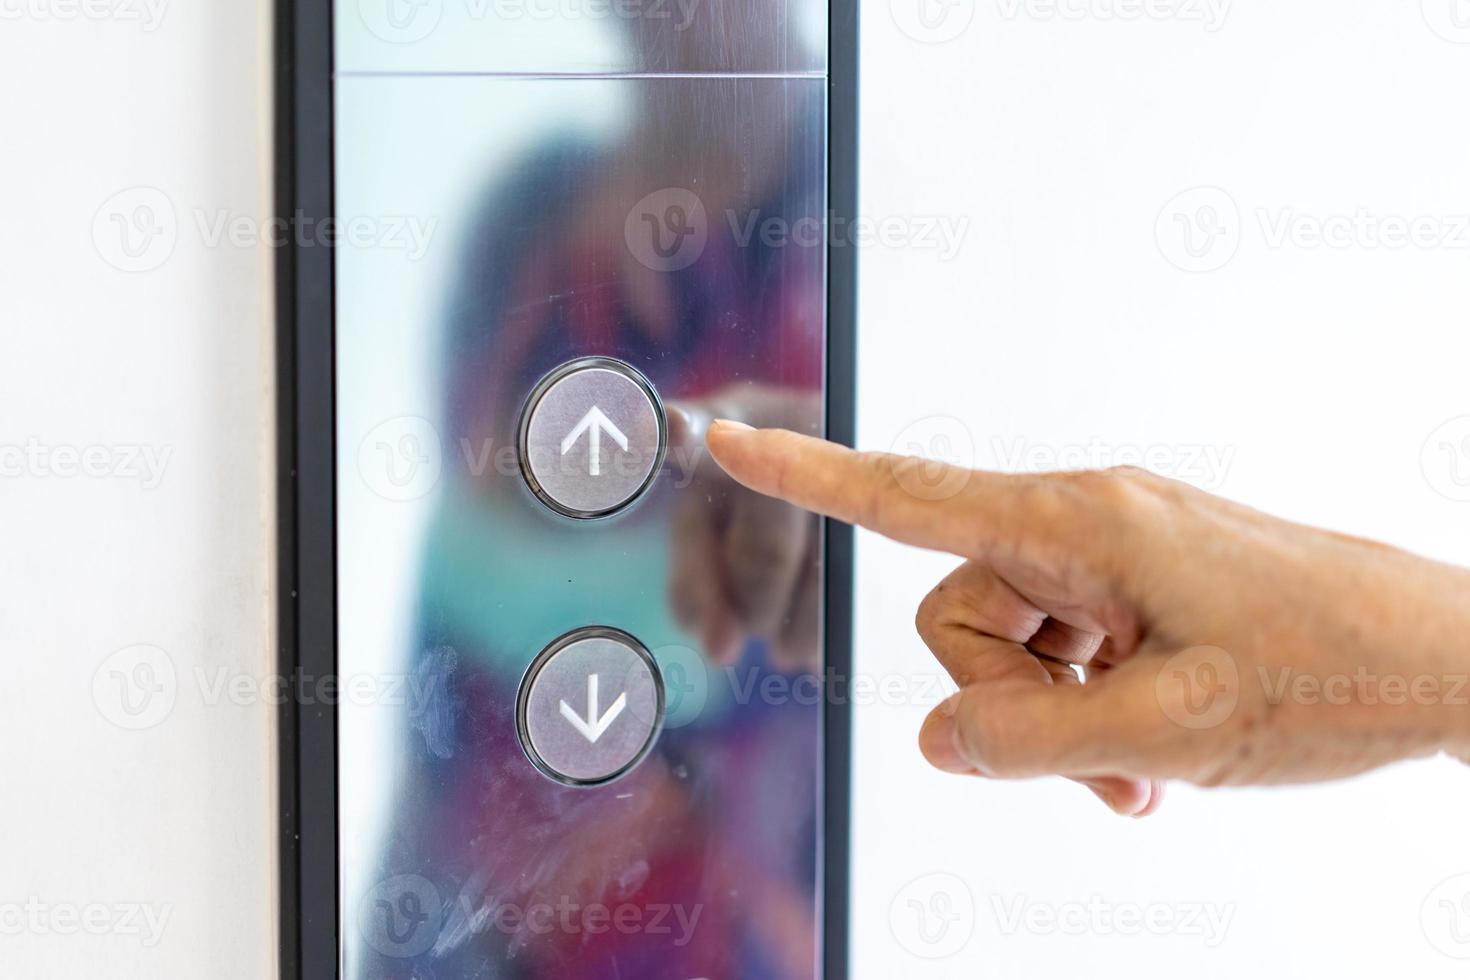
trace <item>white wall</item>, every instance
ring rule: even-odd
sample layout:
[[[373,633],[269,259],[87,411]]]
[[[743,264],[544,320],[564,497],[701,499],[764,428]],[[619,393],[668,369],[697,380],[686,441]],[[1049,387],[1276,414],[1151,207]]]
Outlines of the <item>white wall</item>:
[[[996,468],[1025,450],[1034,469],[1092,447],[1158,447],[1166,469],[1281,515],[1385,539],[1445,559],[1470,562],[1470,508],[1444,454],[1420,452],[1442,422],[1470,415],[1466,286],[1470,281],[1470,135],[1462,105],[1470,84],[1470,45],[1470,8],[1455,30],[1450,0],[1231,2],[1217,30],[1187,17],[1207,4],[1161,0],[1146,8],[1178,16],[1118,20],[1128,0],[963,0],[930,6],[932,31],[914,16],[919,0],[876,0],[864,6],[863,211],[873,218],[962,217],[969,227],[952,259],[931,248],[877,246],[863,250],[859,435],[868,448],[917,445]],[[1175,787],[1161,814],[1143,822],[1113,818],[1083,789],[1057,781],[998,786],[926,772],[913,741],[931,699],[916,680],[908,702],[859,708],[854,940],[857,977],[1464,977],[1470,945],[1450,942],[1439,898],[1465,899],[1470,878],[1433,891],[1443,879],[1470,872],[1470,769],[1442,761],[1403,766],[1343,784],[1306,789],[1206,793]],[[914,605],[954,561],[863,536],[859,544],[857,663],[864,674],[905,679],[937,672],[911,627]],[[1316,222],[1362,209],[1378,218],[1426,216],[1452,243],[1400,248],[1274,246],[1270,233],[1285,213]],[[1078,902],[1112,912],[1130,905],[1177,918],[1158,938],[1090,924],[1053,931],[1044,917]],[[1212,203],[1233,230],[1193,273],[1173,218]],[[1183,919],[1208,907],[1231,917],[1217,946]],[[930,913],[929,944],[918,935],[914,901]],[[1229,463],[1206,470],[1193,457],[1209,448]],[[1205,184],[1229,194],[1190,195],[1166,209],[1177,194]]]
[[[1108,446],[1158,447],[1175,471],[1266,509],[1470,562],[1470,522],[1447,462],[1420,452],[1440,423],[1469,414],[1466,238],[1444,248],[1272,247],[1269,232],[1289,207],[1311,220],[1351,214],[1449,219],[1470,213],[1470,135],[1462,121],[1470,58],[1445,4],[1346,0],[1230,4],[1217,31],[1184,18],[1119,21],[1092,4],[1078,20],[1010,0],[958,0],[928,29],[904,0],[865,4],[864,211],[921,235],[925,218],[965,222],[953,256],[934,247],[864,248],[861,441],[872,447],[921,445],[991,466]],[[270,210],[264,4],[109,1],[96,21],[31,1],[0,5],[0,133],[0,487],[3,803],[0,807],[0,975],[23,977],[269,977],[274,957],[272,710],[253,690],[270,668],[269,260],[250,232]],[[1176,788],[1161,815],[1121,822],[1070,784],[983,785],[928,773],[912,744],[936,671],[911,629],[912,607],[951,562],[862,538],[858,590],[859,669],[909,686],[910,696],[859,707],[854,937],[858,977],[1112,977],[1463,976],[1464,964],[1421,908],[1441,880],[1470,871],[1470,772],[1443,762],[1413,764],[1330,788],[1205,794]],[[1166,204],[1182,191],[1221,187],[1241,218],[1238,253],[1214,272],[1185,273]],[[1162,937],[1007,927],[1010,914],[1067,910],[1073,901],[1187,917],[1203,906],[1230,918],[1220,943],[1185,925]],[[140,204],[173,223],[134,259],[119,251],[114,216],[142,218]],[[934,945],[919,939],[909,900],[935,911],[948,898],[951,926]],[[210,237],[221,214],[243,219],[223,244]],[[1227,464],[1200,470],[1195,455],[1209,449]],[[1219,196],[1183,199],[1186,218]]]
[[[0,14],[0,442],[0,643],[6,667],[0,690],[0,976],[19,978],[264,978],[274,972],[274,790],[269,706],[251,691],[269,669],[271,507],[269,253],[242,236],[220,244],[208,235],[220,214],[243,218],[241,230],[270,214],[266,3],[109,0],[87,5],[6,0]],[[162,233],[137,238],[136,258],[123,253],[115,217],[145,219],[149,206]],[[215,685],[241,677],[233,699]]]

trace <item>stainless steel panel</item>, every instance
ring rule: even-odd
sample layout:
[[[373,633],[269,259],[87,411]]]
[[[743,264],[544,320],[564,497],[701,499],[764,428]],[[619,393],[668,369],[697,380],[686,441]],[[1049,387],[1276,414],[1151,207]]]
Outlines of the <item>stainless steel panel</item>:
[[[706,458],[700,438],[713,415],[821,433],[825,349],[825,81],[819,78],[346,77],[338,85],[337,275],[340,822],[344,976],[351,978],[812,978],[817,971],[820,880],[820,527],[808,516],[737,489]],[[568,359],[618,357],[645,374],[665,398],[670,448],[651,490],[631,509],[601,521],[579,522],[549,511],[527,488],[516,458],[517,415],[536,382]],[[554,638],[593,622],[624,630],[649,646],[666,684],[665,726],[652,751],[633,771],[605,787],[565,786],[536,769],[518,747],[516,696],[527,667]]]
[[[826,0],[336,0],[337,71],[354,72],[603,73],[818,73],[826,70]]]

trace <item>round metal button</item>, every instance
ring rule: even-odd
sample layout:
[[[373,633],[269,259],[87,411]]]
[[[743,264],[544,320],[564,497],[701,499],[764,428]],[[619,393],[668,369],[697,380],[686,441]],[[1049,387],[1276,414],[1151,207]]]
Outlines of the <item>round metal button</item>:
[[[631,365],[609,358],[588,358],[565,363],[542,379],[533,390],[522,413],[519,435],[520,467],[530,488],[545,504],[563,515],[580,519],[603,518],[628,506],[650,486],[664,457],[668,428],[663,406],[651,383]]]
[[[661,728],[665,702],[663,681],[654,658],[640,642],[626,632],[604,627],[589,627],[564,635],[540,653],[524,677],[518,699],[517,722],[522,747],[530,761],[550,777],[571,785],[590,786],[612,781],[635,767],[651,749]]]

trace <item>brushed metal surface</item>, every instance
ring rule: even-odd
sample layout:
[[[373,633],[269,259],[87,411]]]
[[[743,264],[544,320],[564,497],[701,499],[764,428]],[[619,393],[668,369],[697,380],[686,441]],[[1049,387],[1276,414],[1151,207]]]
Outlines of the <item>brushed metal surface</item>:
[[[345,75],[337,80],[337,212],[358,231],[337,247],[338,659],[343,676],[379,678],[376,699],[345,699],[338,708],[343,977],[354,980],[432,976],[440,980],[603,980],[611,976],[811,978],[817,974],[820,913],[822,533],[814,518],[740,489],[709,460],[702,438],[708,418],[725,417],[821,435],[824,393],[826,81],[820,78],[550,78]],[[547,374],[578,358],[615,358],[645,375],[665,403],[669,422],[666,458],[637,504],[597,521],[569,521],[528,492],[517,449],[522,409]],[[666,684],[666,722],[646,758],[607,786],[569,786],[548,777],[522,751],[517,719],[521,679],[554,640],[590,623],[621,629],[646,644]],[[556,908],[619,910],[634,927],[591,934]],[[556,413],[558,430],[577,420],[577,405]]]
[[[791,74],[823,72],[827,61],[827,4],[821,0],[335,0],[336,56],[338,72],[397,72],[635,74]]]

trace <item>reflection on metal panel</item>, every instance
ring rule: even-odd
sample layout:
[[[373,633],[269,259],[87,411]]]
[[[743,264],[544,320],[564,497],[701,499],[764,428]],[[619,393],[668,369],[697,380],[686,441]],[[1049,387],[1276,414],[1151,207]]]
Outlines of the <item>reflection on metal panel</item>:
[[[337,70],[356,72],[603,73],[700,73],[787,74],[824,72],[826,65],[826,3],[822,0],[336,0]]]
[[[820,861],[820,527],[811,517],[736,488],[706,457],[701,438],[710,417],[822,432],[825,313],[825,79],[679,77],[675,78],[345,77],[338,84],[337,265],[340,743],[343,970],[347,978],[812,977],[816,974]],[[650,490],[614,517],[582,522],[554,512],[529,490],[516,452],[520,412],[538,382],[563,363],[583,357],[618,358],[648,378],[668,410],[668,450]],[[526,669],[556,638],[588,625],[624,631],[650,650],[664,682],[662,732],[634,769],[603,787],[568,786],[547,776],[520,749],[516,701]],[[588,741],[645,712],[609,678],[557,691]],[[590,467],[585,434],[567,457]]]

